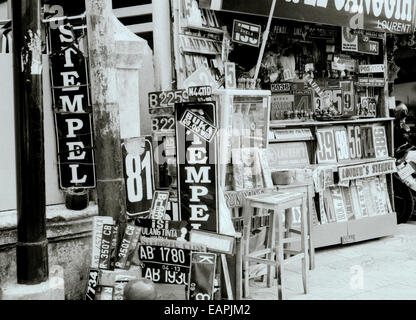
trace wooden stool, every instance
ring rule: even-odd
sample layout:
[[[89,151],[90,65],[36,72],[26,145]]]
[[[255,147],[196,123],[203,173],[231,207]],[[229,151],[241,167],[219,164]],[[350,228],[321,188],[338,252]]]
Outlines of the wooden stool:
[[[272,267],[276,267],[277,271],[278,287],[278,299],[282,300],[285,299],[285,280],[284,265],[294,260],[302,259],[302,274],[304,293],[308,294],[308,276],[309,260],[308,249],[307,226],[307,216],[306,193],[270,193],[266,194],[246,197],[243,210],[243,239],[244,239],[242,256],[244,279],[244,290],[243,296],[248,298],[249,292],[249,263],[250,261],[267,265],[267,286],[270,287],[274,274]],[[262,210],[270,210],[269,226],[267,234],[267,241],[266,248],[255,252],[249,253],[249,243],[251,231],[251,223],[255,208]],[[285,214],[285,221],[290,221],[291,208],[301,207],[301,228],[300,232],[291,229],[285,230],[283,218]],[[299,252],[291,250],[285,249],[283,245],[301,241],[301,249]],[[286,230],[295,233],[300,233],[300,236],[289,237],[285,237]],[[285,253],[292,255],[285,260]]]

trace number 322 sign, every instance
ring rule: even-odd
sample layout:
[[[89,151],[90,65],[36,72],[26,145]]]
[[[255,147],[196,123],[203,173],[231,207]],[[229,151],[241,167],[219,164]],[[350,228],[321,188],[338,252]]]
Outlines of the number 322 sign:
[[[122,144],[123,166],[123,170],[126,187],[126,211],[128,216],[139,216],[148,214],[151,207],[154,189],[154,172],[153,159],[152,138],[149,136],[124,140]]]

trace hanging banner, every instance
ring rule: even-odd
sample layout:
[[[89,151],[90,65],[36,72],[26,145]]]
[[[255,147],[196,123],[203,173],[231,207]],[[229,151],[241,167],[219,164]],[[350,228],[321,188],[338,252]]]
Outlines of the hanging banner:
[[[154,188],[154,177],[153,154],[152,137],[147,136],[133,139],[127,139],[122,142],[123,168],[123,172],[126,185],[126,213],[130,216],[136,216],[149,214],[152,203]]]
[[[176,104],[176,118],[177,124],[176,128],[177,148],[178,180],[178,192],[181,214],[181,220],[189,221],[192,227],[209,231],[218,232],[218,214],[217,159],[217,142],[214,135],[211,139],[201,138],[188,124],[182,121],[184,115],[191,113],[197,115],[202,120],[205,127],[216,128],[216,106],[214,102],[204,102],[202,103],[190,103]]]
[[[365,0],[361,1],[355,0],[351,1],[341,0],[277,0],[274,17],[279,18],[323,24],[349,27],[355,29],[361,29],[401,34],[412,33],[415,28],[414,10],[415,6],[415,0]],[[268,16],[272,1],[268,0],[249,1],[245,0],[200,0],[199,3],[200,8],[246,13],[256,15]]]

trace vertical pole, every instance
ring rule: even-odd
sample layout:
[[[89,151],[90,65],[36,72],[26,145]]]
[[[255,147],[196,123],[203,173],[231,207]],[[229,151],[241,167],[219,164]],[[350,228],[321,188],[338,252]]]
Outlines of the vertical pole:
[[[171,25],[170,12],[170,1],[164,0],[152,0],[153,14],[153,36],[154,60],[156,79],[156,86],[161,90],[170,90],[172,87],[172,82],[171,39],[171,30],[170,23]]]
[[[259,74],[259,73],[265,49],[268,38],[272,20],[274,13],[276,4],[276,0],[273,0],[271,7],[266,29],[263,35],[263,40],[257,62],[255,72],[254,79],[256,82]]]
[[[90,75],[93,115],[94,119],[97,189],[99,216],[112,216],[116,222],[125,222],[125,188],[123,176],[123,169],[121,147],[119,105],[117,101],[116,52],[115,33],[113,21],[112,6],[111,0],[88,0],[86,4]]]
[[[13,1],[12,8],[13,36],[13,64],[15,104],[16,167],[17,201],[17,245],[16,250],[17,280],[18,284],[38,284],[48,279],[48,245],[46,235],[45,196],[45,171],[44,148],[43,109],[42,73],[42,52],[40,11],[41,5],[39,0],[21,0]]]

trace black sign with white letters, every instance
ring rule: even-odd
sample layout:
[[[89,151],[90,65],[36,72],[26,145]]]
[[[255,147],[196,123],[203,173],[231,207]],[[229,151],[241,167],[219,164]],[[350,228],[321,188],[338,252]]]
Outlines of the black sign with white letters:
[[[55,118],[58,152],[58,166],[60,187],[64,189],[76,187],[77,188],[95,188],[95,164],[93,148],[92,121],[92,115],[88,113],[56,113]]]
[[[181,121],[186,112],[191,112],[199,117],[212,126],[216,127],[216,104],[213,102],[205,102],[203,103],[188,103],[176,104],[176,119],[177,123],[176,127],[177,149],[178,177],[178,191],[181,216],[180,220],[189,221],[190,225],[194,228],[215,232],[218,232],[218,198],[217,175],[217,142],[214,136],[210,142],[206,141],[182,124]]]

